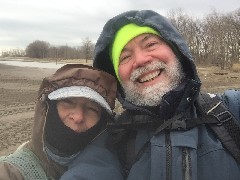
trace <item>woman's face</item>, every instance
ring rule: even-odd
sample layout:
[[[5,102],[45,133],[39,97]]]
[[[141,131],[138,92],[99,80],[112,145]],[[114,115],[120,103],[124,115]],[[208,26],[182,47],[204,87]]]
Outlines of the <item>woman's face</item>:
[[[102,109],[100,105],[93,101],[86,98],[78,97],[74,97],[72,98],[68,98],[61,100],[57,101],[57,110],[60,118],[65,125],[70,128],[74,131],[79,133],[84,132],[91,128],[92,127],[97,124],[101,117],[101,113]]]

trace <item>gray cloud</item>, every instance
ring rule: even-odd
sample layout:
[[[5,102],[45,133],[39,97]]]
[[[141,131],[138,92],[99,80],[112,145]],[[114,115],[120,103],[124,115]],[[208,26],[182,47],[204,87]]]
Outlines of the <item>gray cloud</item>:
[[[30,43],[35,40],[41,40],[49,42],[52,45],[63,45],[67,44],[71,46],[79,46],[84,38],[89,37],[94,42],[96,41],[104,25],[108,19],[124,11],[135,9],[137,10],[146,9],[151,9],[163,14],[165,14],[173,9],[180,8],[185,12],[197,16],[201,16],[210,12],[214,8],[222,12],[229,12],[237,9],[239,5],[238,0],[210,0],[195,1],[191,0],[170,0],[166,1],[146,0],[119,0],[114,1],[110,0],[91,0],[87,1],[71,0],[66,1],[50,0],[43,0],[39,1],[35,0],[0,0],[0,45],[0,49],[17,48],[25,48]]]

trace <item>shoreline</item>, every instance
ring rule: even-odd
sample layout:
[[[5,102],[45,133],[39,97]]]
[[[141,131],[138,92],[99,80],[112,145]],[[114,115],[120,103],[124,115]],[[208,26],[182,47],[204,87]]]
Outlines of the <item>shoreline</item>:
[[[13,60],[0,60],[0,64],[12,66],[23,67],[41,68],[52,69],[57,69],[61,67],[67,63],[61,63],[57,64],[53,62],[43,62],[29,61]]]

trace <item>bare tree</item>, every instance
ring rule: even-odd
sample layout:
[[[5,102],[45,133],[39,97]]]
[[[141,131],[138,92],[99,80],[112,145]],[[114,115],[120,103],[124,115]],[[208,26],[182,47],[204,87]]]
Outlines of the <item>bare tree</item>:
[[[240,61],[240,8],[235,11],[226,15],[225,19],[226,23],[226,25],[228,28],[227,33],[229,42],[228,45],[228,57],[231,58],[231,65],[234,63],[239,63]]]
[[[206,34],[210,35],[209,36],[208,40],[209,40],[208,44],[209,46],[212,63],[216,62],[221,65],[222,70],[223,69],[227,67],[231,67],[232,63],[238,61],[239,63],[239,44],[238,42],[240,41],[239,34],[240,19],[239,16],[239,10],[237,11],[232,13],[224,14],[218,13],[215,11],[208,15],[205,20],[207,24],[207,29]]]
[[[82,42],[82,44],[81,49],[86,61],[86,64],[88,60],[92,59],[93,56],[94,46],[93,42],[87,37],[88,38],[85,38]]]
[[[26,54],[28,57],[35,58],[42,58],[40,59],[47,57],[48,51],[50,47],[50,44],[49,43],[44,41],[37,40],[33,42],[28,45],[26,49]]]
[[[201,40],[199,34],[202,32],[200,26],[201,28],[200,22],[198,19],[194,19],[185,13],[184,12],[182,9],[178,8],[170,11],[169,12],[167,16],[168,18],[171,22],[178,30],[182,35],[188,44],[190,50],[195,60],[199,60],[201,55],[200,54],[200,49],[202,48],[201,44]]]
[[[240,9],[230,13],[226,14],[219,13],[214,9],[207,15],[201,19],[193,18],[184,13],[182,9],[176,9],[168,12],[168,18],[184,37],[188,44],[191,52],[195,60],[200,63],[220,65],[222,69],[227,67],[231,67],[232,63],[240,62]]]

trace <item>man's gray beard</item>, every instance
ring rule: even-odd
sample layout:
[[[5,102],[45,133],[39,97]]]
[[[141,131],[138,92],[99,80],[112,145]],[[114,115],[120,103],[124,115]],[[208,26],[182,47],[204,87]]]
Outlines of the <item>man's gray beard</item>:
[[[137,69],[131,74],[130,81],[126,83],[122,82],[122,86],[124,90],[126,98],[125,99],[130,102],[136,105],[141,106],[156,106],[160,104],[162,100],[163,95],[177,87],[185,76],[181,66],[178,59],[176,59],[176,63],[175,63],[169,67],[169,66],[164,63],[160,61],[155,61],[144,67],[141,67]],[[150,70],[154,70],[156,69],[164,69],[168,79],[168,82],[158,82],[158,83],[140,90],[139,89],[134,80],[141,74]]]

